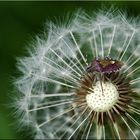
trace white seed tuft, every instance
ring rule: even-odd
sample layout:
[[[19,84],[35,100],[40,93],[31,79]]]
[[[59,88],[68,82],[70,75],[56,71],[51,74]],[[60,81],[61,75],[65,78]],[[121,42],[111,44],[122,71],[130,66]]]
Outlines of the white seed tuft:
[[[132,84],[140,94],[139,79],[140,61],[139,57],[140,47],[140,31],[139,22],[132,20],[126,20],[126,16],[119,11],[109,10],[100,11],[91,15],[86,14],[84,11],[80,10],[69,18],[65,18],[65,23],[58,25],[54,25],[51,21],[45,29],[47,29],[47,34],[45,31],[44,36],[36,37],[36,41],[32,44],[32,50],[29,51],[29,56],[18,60],[18,70],[22,73],[20,77],[15,80],[15,85],[18,90],[18,97],[14,105],[16,109],[16,116],[21,123],[19,125],[25,126],[24,130],[26,130],[26,126],[30,126],[34,133],[32,134],[35,139],[58,139],[66,139],[73,134],[72,139],[81,138],[82,136],[80,130],[83,134],[85,128],[85,132],[89,132],[90,136],[90,130],[83,126],[76,130],[84,119],[84,113],[80,115],[78,111],[82,113],[83,105],[79,106],[78,107],[71,102],[75,100],[75,95],[71,94],[79,87],[79,81],[85,73],[85,69],[90,62],[95,58],[101,58],[110,57],[113,59],[121,61],[125,63],[119,71],[125,73],[128,78],[135,80]],[[89,93],[86,97],[86,103],[93,111],[102,112],[109,110],[116,102],[119,96],[116,87],[110,82],[102,83],[103,93],[101,87],[100,82],[98,82],[93,87],[93,93]],[[92,135],[91,139],[98,139],[93,137],[94,134],[92,130],[92,126],[91,127]],[[60,136],[63,132],[65,135],[61,138]],[[72,116],[74,111],[75,116]],[[89,138],[87,134],[86,139]]]

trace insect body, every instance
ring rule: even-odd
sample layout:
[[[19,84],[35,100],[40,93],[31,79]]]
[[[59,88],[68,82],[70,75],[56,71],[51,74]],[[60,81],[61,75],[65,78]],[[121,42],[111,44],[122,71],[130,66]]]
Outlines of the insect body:
[[[106,57],[105,59],[93,59],[86,69],[87,72],[93,72],[106,73],[110,73],[115,72],[121,68],[123,64],[121,61],[115,60],[114,60],[111,58]]]

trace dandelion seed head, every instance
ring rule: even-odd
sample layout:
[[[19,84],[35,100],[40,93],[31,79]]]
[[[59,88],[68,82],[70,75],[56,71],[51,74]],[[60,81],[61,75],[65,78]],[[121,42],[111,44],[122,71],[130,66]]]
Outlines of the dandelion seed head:
[[[32,44],[33,48],[29,52],[29,56],[18,60],[18,68],[23,75],[15,80],[15,85],[19,92],[15,105],[17,116],[23,126],[30,126],[32,130],[32,136],[36,139],[64,139],[78,138],[83,139],[107,139],[113,138],[119,139],[123,138],[127,139],[132,138],[138,139],[139,137],[138,131],[140,127],[139,118],[134,116],[140,116],[139,103],[140,100],[139,95],[140,88],[139,84],[140,80],[139,76],[140,64],[140,59],[139,55],[140,47],[140,29],[138,20],[128,19],[126,15],[117,10],[110,11],[103,10],[93,13],[90,15],[80,9],[70,18],[66,18],[66,22],[59,25],[54,25],[52,22],[48,23],[47,29],[47,33],[45,32],[43,37],[36,37],[36,41]],[[101,59],[101,66],[98,62],[98,66],[107,68],[106,72],[96,71],[98,70],[86,71],[86,69],[93,59],[97,60]],[[119,62],[124,64],[112,70],[108,68],[108,64],[117,64],[113,62]],[[107,58],[112,58],[113,61],[105,61]],[[130,126],[132,122],[136,127]],[[125,125],[125,129],[121,127]]]

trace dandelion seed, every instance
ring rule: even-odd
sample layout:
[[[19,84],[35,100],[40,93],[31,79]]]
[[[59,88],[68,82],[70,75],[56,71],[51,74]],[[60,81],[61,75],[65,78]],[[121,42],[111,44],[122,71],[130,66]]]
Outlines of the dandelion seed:
[[[140,127],[140,109],[139,111],[140,103],[140,84],[139,71],[140,59],[139,55],[140,47],[140,38],[139,40],[140,30],[138,23],[133,20],[126,20],[126,16],[117,11],[112,13],[101,11],[92,16],[88,15],[82,11],[80,11],[75,14],[76,16],[64,25],[60,26],[56,26],[50,23],[48,32],[48,36],[45,40],[37,38],[35,50],[29,57],[20,60],[19,67],[20,70],[23,74],[23,76],[16,80],[15,84],[21,94],[15,105],[17,109],[18,117],[23,125],[23,128],[28,125],[31,127],[33,135],[35,139],[49,138],[56,139],[60,138],[71,139],[75,138],[82,139],[139,139],[140,135],[139,131]]]

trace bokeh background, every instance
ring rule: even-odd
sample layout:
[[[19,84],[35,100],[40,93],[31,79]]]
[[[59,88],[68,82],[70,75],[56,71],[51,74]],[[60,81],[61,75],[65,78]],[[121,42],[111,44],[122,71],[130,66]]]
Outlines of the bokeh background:
[[[36,35],[41,34],[44,28],[44,23],[46,23],[46,20],[50,20],[56,22],[56,19],[64,15],[68,12],[72,13],[71,12],[79,8],[85,9],[86,11],[91,12],[102,7],[110,8],[112,4],[113,5],[123,11],[127,11],[128,15],[134,17],[140,15],[140,2],[122,1],[106,2],[100,1],[86,2],[82,1],[72,2],[33,2],[0,2],[0,139],[24,139],[28,137],[26,133],[18,131],[16,126],[15,119],[12,115],[13,111],[10,107],[11,101],[11,97],[16,96],[16,92],[13,89],[12,80],[13,82],[13,77],[16,77],[18,72],[16,68],[16,58],[21,57],[28,54],[26,50],[27,47]]]

